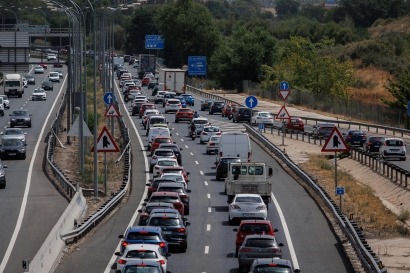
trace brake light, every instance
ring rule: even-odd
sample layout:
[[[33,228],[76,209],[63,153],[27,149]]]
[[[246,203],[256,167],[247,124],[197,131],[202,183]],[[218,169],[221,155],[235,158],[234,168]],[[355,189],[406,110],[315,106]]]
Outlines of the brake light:
[[[279,252],[279,249],[277,248],[273,248],[269,250],[269,252],[273,252],[274,253]]]
[[[149,191],[153,192],[156,191],[156,187],[151,187],[153,186],[149,187]]]
[[[218,133],[215,134],[217,135],[221,135],[222,132],[218,132]]]
[[[162,265],[166,264],[165,263],[165,262],[166,261],[162,260],[157,261]]]
[[[157,159],[157,157],[158,156],[154,155],[153,154],[152,159]]]
[[[163,248],[167,245],[163,242],[160,242],[159,245],[162,249]]]
[[[234,209],[241,209],[240,206],[239,206],[235,204],[231,205],[231,208]]]
[[[203,131],[202,134],[203,135],[207,135],[207,133]]]
[[[209,143],[209,146],[215,146],[215,143],[211,143],[213,142]]]
[[[167,106],[169,106],[169,103],[166,103]]]
[[[184,194],[180,195],[179,194],[180,198],[187,198],[188,196]]]
[[[272,267],[277,267],[277,264],[270,264],[267,266]]]
[[[253,252],[251,248],[241,248],[240,247],[239,252]]]
[[[186,229],[184,228],[177,228],[176,231],[181,233],[185,233]]]
[[[122,246],[125,247],[129,244],[128,242],[124,241],[123,243],[122,241]]]
[[[118,262],[118,264],[126,264],[127,261],[123,259],[119,259]]]
[[[258,210],[263,210],[267,207],[264,205],[260,205],[262,206],[259,206],[255,209]]]

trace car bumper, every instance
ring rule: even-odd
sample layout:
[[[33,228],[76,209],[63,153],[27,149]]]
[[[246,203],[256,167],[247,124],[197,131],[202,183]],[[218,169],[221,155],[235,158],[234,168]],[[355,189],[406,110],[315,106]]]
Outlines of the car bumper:
[[[260,258],[280,258],[283,256],[279,254],[273,254],[265,253],[267,254],[261,254],[256,256],[258,257],[247,257],[246,255],[240,254],[238,256],[238,263],[240,267],[250,267],[255,259]]]
[[[238,211],[234,210],[236,211],[230,211],[229,214],[231,220],[248,219],[261,219],[266,220],[267,216],[267,212],[266,210],[257,212],[248,212]]]

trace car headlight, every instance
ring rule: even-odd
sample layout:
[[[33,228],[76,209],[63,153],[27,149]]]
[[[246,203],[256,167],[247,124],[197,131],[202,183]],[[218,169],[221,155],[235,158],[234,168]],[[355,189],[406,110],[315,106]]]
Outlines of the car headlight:
[[[13,122],[17,120],[14,118],[12,118],[11,121],[13,121]]]
[[[25,149],[23,148],[21,148],[17,150],[20,152],[23,153],[25,152]]]
[[[0,175],[0,177],[4,177],[5,175],[5,174],[1,172]]]

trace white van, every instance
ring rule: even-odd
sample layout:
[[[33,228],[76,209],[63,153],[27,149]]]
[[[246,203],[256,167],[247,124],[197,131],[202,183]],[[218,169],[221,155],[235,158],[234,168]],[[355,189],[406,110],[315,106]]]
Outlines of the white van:
[[[151,149],[151,145],[154,138],[161,136],[167,137],[171,137],[172,135],[169,128],[157,127],[152,127],[149,132],[147,140],[147,148],[149,152]]]
[[[237,132],[226,132],[222,134],[220,140],[219,149],[216,160],[218,162],[221,157],[239,157],[242,162],[250,162],[252,153],[251,146],[249,136],[247,133]]]

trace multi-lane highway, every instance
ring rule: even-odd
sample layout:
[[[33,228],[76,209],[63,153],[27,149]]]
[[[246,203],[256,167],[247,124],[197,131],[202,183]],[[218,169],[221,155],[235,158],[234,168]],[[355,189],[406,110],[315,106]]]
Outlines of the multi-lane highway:
[[[9,126],[9,113],[16,109],[28,109],[32,114],[32,128],[25,128],[27,145],[27,158],[23,160],[8,159],[3,161],[8,167],[6,176],[7,184],[6,188],[0,190],[0,217],[1,221],[0,244],[0,257],[2,257],[0,265],[0,272],[22,272],[22,260],[34,256],[61,215],[68,203],[58,192],[43,173],[42,164],[44,156],[46,134],[50,131],[50,125],[55,116],[54,105],[59,106],[60,102],[59,96],[66,81],[66,77],[59,83],[54,83],[54,91],[47,91],[47,101],[31,101],[30,97],[34,88],[38,87],[52,69],[50,64],[44,74],[35,74],[36,85],[28,85],[22,98],[10,98],[10,109],[5,110],[5,115],[0,118],[0,131]],[[3,94],[3,87],[1,86],[0,93]],[[66,72],[65,68],[59,70]]]
[[[205,154],[205,145],[199,144],[199,140],[193,141],[188,136],[187,123],[174,123],[174,114],[165,114],[169,121],[173,139],[182,149],[182,165],[190,172],[191,206],[188,218],[191,224],[189,228],[188,248],[186,253],[172,252],[169,258],[168,270],[175,273],[210,272],[238,272],[237,259],[233,257],[235,246],[235,226],[228,225],[228,214],[227,199],[223,192],[223,182],[215,180],[214,156]],[[253,160],[267,162],[274,170],[272,195],[273,201],[269,206],[268,218],[279,231],[276,234],[278,241],[284,243],[283,257],[292,260],[294,264],[304,272],[354,272],[344,253],[341,243],[336,237],[321,210],[300,185],[277,164],[275,160],[263,151],[256,143],[252,142]],[[125,104],[121,101],[120,105],[127,125],[130,129],[133,152],[133,185],[129,200],[120,207],[117,212],[96,230],[88,240],[76,248],[71,255],[66,257],[56,271],[61,273],[76,272],[115,272],[110,268],[115,259],[114,252],[118,250],[119,242],[118,235],[123,233],[128,226],[135,224],[136,213],[141,201],[145,197],[146,181],[149,176],[147,162],[148,157],[145,152],[146,138],[140,119],[130,115],[130,104]],[[202,116],[208,117],[211,123],[220,127],[224,131],[243,131],[243,126],[216,115],[209,116],[203,111]],[[196,103],[195,110],[199,110],[199,103]],[[158,107],[163,113],[163,108],[158,103]]]

